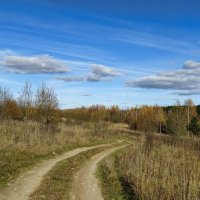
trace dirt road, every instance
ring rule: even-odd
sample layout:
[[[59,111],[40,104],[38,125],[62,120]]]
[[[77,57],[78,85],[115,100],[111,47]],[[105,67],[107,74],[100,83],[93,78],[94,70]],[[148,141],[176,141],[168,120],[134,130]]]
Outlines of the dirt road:
[[[123,148],[128,145],[124,145],[117,147],[108,149],[100,153],[99,153],[92,157],[90,161],[86,163],[83,167],[75,176],[74,181],[72,187],[71,196],[71,200],[103,200],[103,199],[100,188],[99,187],[98,181],[94,174],[96,170],[97,164],[98,162],[111,153],[117,150],[118,149]]]
[[[39,186],[45,174],[49,172],[56,164],[58,162],[64,159],[71,157],[87,150],[93,149],[98,147],[107,146],[109,145],[97,145],[99,146],[88,147],[78,148],[71,151],[69,151],[52,159],[43,161],[28,171],[19,176],[14,182],[10,183],[8,187],[3,190],[0,190],[0,200],[28,200],[29,195]]]

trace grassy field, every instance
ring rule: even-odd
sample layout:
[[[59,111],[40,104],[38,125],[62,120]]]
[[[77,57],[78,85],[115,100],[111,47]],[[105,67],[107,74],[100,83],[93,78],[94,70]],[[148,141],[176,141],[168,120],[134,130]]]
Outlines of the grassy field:
[[[16,121],[5,121],[0,124],[0,189],[6,186],[8,182],[14,179],[23,171],[27,169],[43,159],[47,159],[52,157],[63,152],[77,147],[94,145],[102,143],[107,143],[112,142],[117,139],[124,136],[119,136],[124,132],[123,125],[118,125],[110,124],[102,122],[98,123],[88,123],[74,124],[72,125],[61,123],[57,132],[48,134],[41,132],[39,125],[35,122],[27,122],[27,123]]]
[[[126,200],[133,200],[137,199],[142,200],[153,200],[157,199],[170,200],[200,200],[200,160],[199,141],[191,139],[182,139],[166,137],[161,137],[150,135],[148,135],[146,139],[142,141],[136,141],[130,146],[124,150],[104,160],[99,164],[98,175],[100,177],[102,189],[105,199]]]

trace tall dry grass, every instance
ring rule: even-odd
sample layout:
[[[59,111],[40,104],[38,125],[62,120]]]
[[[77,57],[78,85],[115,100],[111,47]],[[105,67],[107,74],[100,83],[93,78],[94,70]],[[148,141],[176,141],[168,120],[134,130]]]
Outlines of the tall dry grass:
[[[89,146],[101,143],[108,143],[112,141],[119,134],[118,129],[113,129],[112,124],[108,124],[104,122],[94,123],[68,124],[64,123],[60,123],[59,128],[53,132],[48,132],[48,133],[41,131],[40,123],[29,121],[25,122],[15,121],[11,121],[7,120],[0,122],[0,188],[5,187],[7,183],[16,177],[25,169],[32,166],[41,160],[49,158],[56,154],[61,153],[70,149],[82,146]]]
[[[91,123],[73,124],[71,125],[63,123],[60,124],[58,129],[53,133],[49,133],[41,132],[40,125],[36,122],[30,121],[26,122],[14,121],[2,121],[0,124],[0,149],[17,149],[23,151],[36,151],[42,153],[46,153],[53,150],[58,150],[66,146],[75,145],[73,146],[91,145],[92,143],[96,143],[105,142],[113,137],[114,133],[110,124],[101,122],[99,123]]]
[[[133,199],[133,195],[126,199],[152,200],[200,200],[200,152],[198,147],[199,141],[196,140],[167,138],[158,138],[154,136],[148,136],[143,142],[136,141],[124,151],[116,155],[113,160],[118,179],[124,184],[124,190],[126,193],[126,188],[132,189],[132,194],[136,194]],[[111,165],[108,159],[104,164],[112,171]]]

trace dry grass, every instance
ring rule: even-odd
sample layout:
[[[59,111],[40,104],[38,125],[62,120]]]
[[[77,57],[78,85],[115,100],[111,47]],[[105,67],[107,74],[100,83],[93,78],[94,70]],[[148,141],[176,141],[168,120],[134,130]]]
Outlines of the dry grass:
[[[0,124],[0,188],[5,187],[7,183],[16,177],[21,172],[25,169],[32,166],[36,163],[42,159],[46,159],[50,157],[54,156],[54,154],[61,153],[70,149],[82,146],[88,146],[95,145],[101,143],[108,143],[112,141],[117,137],[118,133],[118,129],[114,130],[112,125],[103,122],[97,123],[85,123],[77,125],[73,124],[73,125],[60,124],[59,129],[53,133],[46,133],[42,132],[38,123],[30,121],[26,123],[17,121],[2,121]]]
[[[91,145],[91,143],[99,143],[107,140],[112,138],[116,132],[116,128],[113,133],[113,125],[108,124],[104,123],[86,123],[78,125],[65,125],[64,123],[60,124],[59,129],[53,133],[47,133],[41,132],[39,124],[31,121],[26,123],[17,121],[3,121],[0,125],[0,150],[5,149],[17,149],[29,151],[36,151],[40,153],[46,153],[50,151],[57,150],[62,147],[66,145],[74,145],[78,146],[87,145]]]
[[[148,136],[146,140],[142,142],[136,141],[128,148],[114,157],[111,165],[111,160],[107,160],[104,164],[109,169],[106,171],[113,171],[113,165],[118,180],[122,183],[125,183],[125,187],[124,191],[126,194],[126,188],[131,188],[133,195],[134,193],[136,197],[130,196],[127,198],[120,198],[123,199],[160,200],[200,200],[200,156],[198,146],[199,141],[186,140],[188,143],[187,147],[185,140],[169,138],[162,139],[162,138],[157,139],[153,136]]]

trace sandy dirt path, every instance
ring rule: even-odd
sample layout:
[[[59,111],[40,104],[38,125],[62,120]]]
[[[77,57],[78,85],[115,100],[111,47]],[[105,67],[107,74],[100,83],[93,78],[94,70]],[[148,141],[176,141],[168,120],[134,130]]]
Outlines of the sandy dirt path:
[[[78,148],[67,152],[61,155],[56,156],[55,158],[43,161],[39,163],[30,170],[22,174],[13,182],[8,185],[9,186],[2,190],[0,190],[0,200],[28,200],[29,195],[39,186],[45,174],[47,174],[56,164],[58,162],[78,154],[85,151],[99,147],[105,146],[109,146],[107,145],[97,145],[99,146],[88,147]]]
[[[97,163],[105,157],[117,150],[123,148],[128,145],[125,145],[121,146],[108,149],[99,153],[92,157],[90,161],[86,163],[80,171],[75,175],[74,179],[70,196],[71,196],[71,200],[103,200],[103,199],[100,188],[98,182],[97,177],[96,179],[95,172],[97,167]]]

